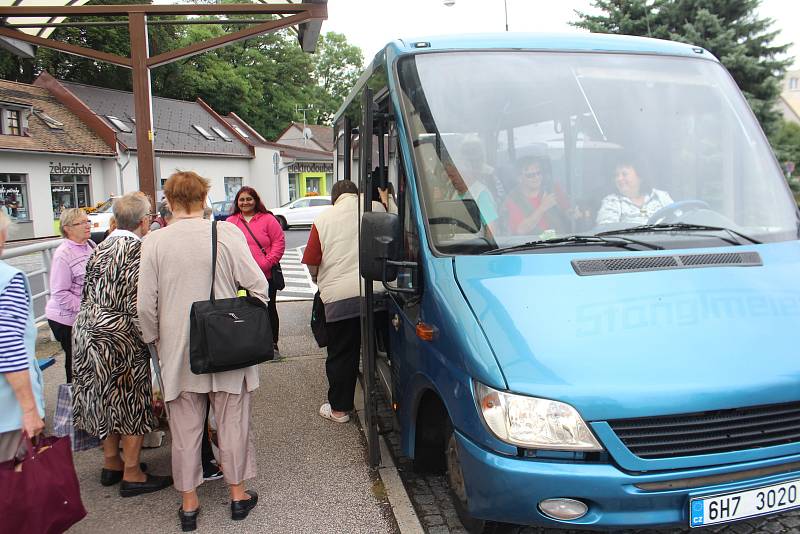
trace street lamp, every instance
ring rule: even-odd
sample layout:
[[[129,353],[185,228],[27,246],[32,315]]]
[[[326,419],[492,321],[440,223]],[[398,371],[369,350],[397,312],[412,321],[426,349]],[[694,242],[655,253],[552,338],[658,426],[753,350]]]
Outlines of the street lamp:
[[[504,0],[504,4],[505,24],[505,31],[507,32],[509,31],[508,22],[507,4],[507,0]],[[443,5],[447,7],[451,7],[455,4],[455,0],[443,0]]]

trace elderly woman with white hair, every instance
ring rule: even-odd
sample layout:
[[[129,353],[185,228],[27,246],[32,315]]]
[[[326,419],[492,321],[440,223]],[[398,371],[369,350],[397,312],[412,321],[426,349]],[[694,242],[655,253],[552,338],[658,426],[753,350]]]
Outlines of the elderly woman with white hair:
[[[94,248],[94,243],[90,241],[91,226],[86,212],[79,207],[62,210],[60,217],[60,229],[64,240],[55,251],[52,259],[50,279],[50,297],[46,305],[45,313],[54,336],[60,343],[65,355],[66,383],[72,383],[72,327],[79,309],[84,280],[86,263]]]
[[[0,260],[0,463],[14,458],[20,445],[22,431],[32,438],[44,430],[44,405],[42,389],[42,375],[35,358],[35,342],[36,334],[31,305],[32,298],[26,276],[21,271]],[[0,211],[0,253],[5,245],[10,219],[4,212]]]
[[[101,485],[110,486],[121,481],[120,496],[129,497],[160,490],[172,485],[172,477],[145,474],[139,461],[144,434],[152,431],[159,425],[152,409],[152,388],[148,348],[142,340],[137,320],[137,291],[142,237],[148,232],[151,224],[151,201],[140,192],[127,194],[115,200],[112,209],[118,227],[99,246],[88,262],[81,306],[74,325],[73,398],[74,426],[103,439],[104,463],[100,479]],[[118,451],[122,442],[124,462]]]

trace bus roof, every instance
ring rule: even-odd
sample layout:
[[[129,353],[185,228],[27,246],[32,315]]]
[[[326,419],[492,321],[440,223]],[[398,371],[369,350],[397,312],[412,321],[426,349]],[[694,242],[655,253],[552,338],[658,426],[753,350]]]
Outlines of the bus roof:
[[[633,36],[590,33],[515,33],[504,32],[496,33],[433,36],[398,39],[388,44],[387,48],[392,47],[398,55],[418,52],[422,50],[513,49],[559,51],[610,52],[626,52],[692,56],[705,55],[711,56],[708,52],[699,47],[677,42]]]
[[[461,50],[523,50],[561,52],[606,52],[655,54],[692,57],[700,57],[717,61],[713,55],[701,47],[678,42],[634,36],[591,33],[519,33],[502,32],[494,33],[424,36],[413,38],[403,38],[392,41],[380,50],[350,92],[335,116],[336,122],[366,81],[377,63],[381,63],[394,56],[440,51]]]

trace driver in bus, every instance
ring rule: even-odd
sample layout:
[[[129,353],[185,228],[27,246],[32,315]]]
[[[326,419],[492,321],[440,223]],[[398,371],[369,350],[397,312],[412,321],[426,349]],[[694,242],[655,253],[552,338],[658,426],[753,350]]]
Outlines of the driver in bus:
[[[618,193],[610,194],[603,199],[597,215],[596,221],[598,225],[621,222],[636,224],[646,224],[651,216],[662,208],[674,202],[667,192],[653,188],[639,176],[635,164],[629,160],[623,160],[615,168],[615,183]]]

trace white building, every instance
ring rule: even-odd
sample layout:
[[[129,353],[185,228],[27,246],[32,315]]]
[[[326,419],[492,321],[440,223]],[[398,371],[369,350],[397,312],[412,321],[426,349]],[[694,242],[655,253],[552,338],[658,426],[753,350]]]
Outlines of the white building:
[[[113,136],[104,138],[85,124],[83,120],[61,103],[46,89],[25,84],[0,80],[0,205],[17,223],[10,228],[9,239],[22,239],[55,235],[54,219],[62,207],[87,206],[106,196],[106,182],[115,178],[118,173],[116,152],[113,143]]]
[[[778,108],[781,112],[785,120],[800,124],[800,70],[794,70],[792,71],[787,71],[782,83],[782,89],[781,94],[778,100]]]
[[[113,196],[139,189],[137,167],[133,93],[59,81],[43,72],[32,85],[0,80],[0,206],[16,220],[9,239],[21,239],[57,235],[57,215],[66,207],[90,207]],[[164,181],[176,170],[192,170],[211,180],[211,201],[230,200],[243,184],[257,189],[268,207],[275,207],[290,201],[289,169],[298,159],[325,159],[325,155],[315,150],[307,151],[266,141],[241,118],[233,114],[223,118],[201,100],[191,102],[153,97],[153,115],[157,180],[156,189],[159,195]]]

